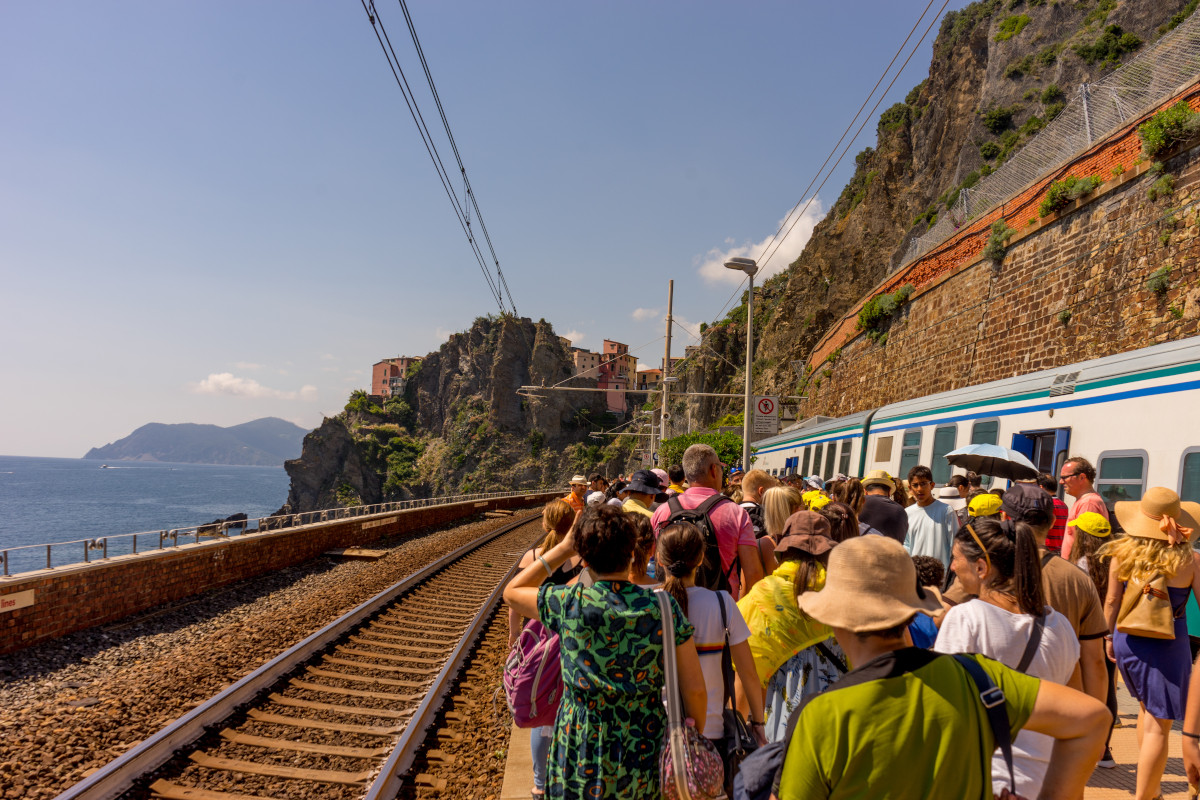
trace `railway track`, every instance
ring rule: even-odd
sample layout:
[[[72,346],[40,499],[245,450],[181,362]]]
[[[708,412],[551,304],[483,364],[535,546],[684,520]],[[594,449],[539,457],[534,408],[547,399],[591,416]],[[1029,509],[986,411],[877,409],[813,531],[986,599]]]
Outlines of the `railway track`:
[[[120,797],[157,797],[169,800],[250,800],[260,798],[392,798],[463,663],[501,597],[502,588],[515,569],[517,557],[540,533],[539,515],[528,515],[462,547],[377,595],[285,652],[60,795],[58,800],[95,800]]]

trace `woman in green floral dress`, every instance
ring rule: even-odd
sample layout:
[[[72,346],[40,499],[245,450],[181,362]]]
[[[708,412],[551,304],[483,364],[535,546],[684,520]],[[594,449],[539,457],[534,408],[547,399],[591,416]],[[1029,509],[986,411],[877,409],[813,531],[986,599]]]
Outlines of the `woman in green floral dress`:
[[[522,615],[536,619],[560,637],[565,692],[558,714],[548,762],[547,795],[556,798],[660,798],[658,760],[666,730],[666,715],[661,693],[664,686],[662,620],[654,593],[627,580],[637,534],[625,511],[609,506],[586,508],[569,537],[520,573],[505,590],[505,600]],[[672,599],[679,682],[686,713],[702,730],[707,700],[699,659],[692,638],[692,627]],[[594,585],[540,586],[550,573],[578,552],[595,580]]]

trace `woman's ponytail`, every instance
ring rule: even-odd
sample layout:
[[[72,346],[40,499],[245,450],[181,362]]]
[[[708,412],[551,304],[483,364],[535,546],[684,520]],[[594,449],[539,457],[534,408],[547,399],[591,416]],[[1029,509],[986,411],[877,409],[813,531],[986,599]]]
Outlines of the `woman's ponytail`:
[[[1019,607],[1023,613],[1039,616],[1044,615],[1045,601],[1039,550],[1031,527],[1027,523],[1007,521],[1012,525],[1015,542],[1013,589]]]
[[[664,590],[675,599],[686,617],[688,611],[687,588],[684,584],[684,580],[692,575],[703,561],[705,548],[704,536],[694,524],[681,522],[666,526],[659,534],[657,550],[657,568],[663,572],[664,581],[663,586]]]

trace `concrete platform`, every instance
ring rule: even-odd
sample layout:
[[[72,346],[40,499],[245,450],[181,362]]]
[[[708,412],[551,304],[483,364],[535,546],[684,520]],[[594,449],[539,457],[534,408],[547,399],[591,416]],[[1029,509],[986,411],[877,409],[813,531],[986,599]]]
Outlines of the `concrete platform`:
[[[1136,722],[1139,704],[1118,684],[1118,707],[1121,726],[1114,730],[1110,746],[1117,766],[1112,769],[1096,768],[1084,793],[1085,800],[1111,800],[1117,798],[1132,798],[1135,794],[1137,753]],[[500,800],[530,800],[532,789],[532,761],[529,730],[512,727]],[[1180,723],[1176,723],[1169,741],[1169,756],[1162,783],[1162,794],[1166,800],[1186,800],[1190,797],[1181,755]]]

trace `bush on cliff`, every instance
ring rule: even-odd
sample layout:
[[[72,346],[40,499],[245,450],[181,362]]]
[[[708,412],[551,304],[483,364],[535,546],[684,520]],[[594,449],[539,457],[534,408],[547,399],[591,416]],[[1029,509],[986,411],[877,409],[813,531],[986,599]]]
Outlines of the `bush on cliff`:
[[[731,432],[720,433],[708,432],[696,432],[663,440],[659,447],[659,467],[665,468],[681,464],[684,451],[693,444],[702,443],[712,446],[724,464],[740,464],[742,455],[743,441],[742,436]]]
[[[1061,181],[1055,181],[1051,183],[1044,198],[1039,207],[1039,217],[1045,217],[1063,208],[1071,202],[1090,193],[1102,182],[1099,176],[1094,175],[1082,178],[1070,176]]]
[[[1142,142],[1144,153],[1148,158],[1152,158],[1196,134],[1200,129],[1200,116],[1184,101],[1180,101],[1174,105],[1157,113],[1137,129]]]

